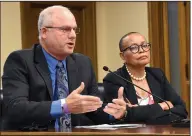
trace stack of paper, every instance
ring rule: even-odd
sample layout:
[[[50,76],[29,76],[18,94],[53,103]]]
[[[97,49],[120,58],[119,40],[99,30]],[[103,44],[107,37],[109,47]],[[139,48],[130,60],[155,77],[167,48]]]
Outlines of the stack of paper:
[[[98,125],[84,126],[77,126],[74,128],[82,128],[93,129],[108,130],[115,130],[119,128],[135,128],[142,127],[146,127],[146,125],[144,124],[119,124],[113,125],[105,124],[101,124],[103,125]]]

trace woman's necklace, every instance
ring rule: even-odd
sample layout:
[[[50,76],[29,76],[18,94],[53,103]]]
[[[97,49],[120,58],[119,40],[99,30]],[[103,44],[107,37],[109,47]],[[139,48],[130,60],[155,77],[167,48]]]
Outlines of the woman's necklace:
[[[131,77],[133,79],[137,81],[141,81],[145,79],[146,77],[146,71],[144,71],[144,75],[141,77],[135,77],[128,69],[126,65],[126,69],[128,73]]]

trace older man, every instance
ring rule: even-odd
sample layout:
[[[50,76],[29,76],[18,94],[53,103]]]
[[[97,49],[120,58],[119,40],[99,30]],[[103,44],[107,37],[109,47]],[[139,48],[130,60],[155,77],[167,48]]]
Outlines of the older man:
[[[40,13],[38,22],[39,40],[39,44],[35,44],[32,49],[15,51],[9,55],[4,66],[4,71],[2,79],[3,83],[4,98],[4,102],[6,106],[6,110],[5,125],[10,129],[16,129],[34,125],[45,125],[54,124],[56,128],[62,127],[66,128],[71,126],[82,125],[88,125],[97,123],[103,123],[104,120],[100,118],[95,118],[98,116],[105,116],[100,107],[102,107],[102,102],[98,95],[97,86],[95,76],[90,59],[82,54],[74,53],[73,52],[75,46],[76,36],[78,32],[76,21],[74,16],[68,8],[61,6],[52,6],[45,9]]]

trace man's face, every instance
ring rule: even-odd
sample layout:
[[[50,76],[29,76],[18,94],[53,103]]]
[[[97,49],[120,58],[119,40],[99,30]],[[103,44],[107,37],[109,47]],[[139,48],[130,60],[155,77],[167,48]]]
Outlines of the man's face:
[[[72,13],[66,12],[58,12],[52,16],[52,25],[50,26],[45,26],[43,35],[42,36],[44,40],[45,44],[45,47],[49,53],[55,57],[60,58],[62,58],[72,54],[75,46],[76,36],[75,30],[77,27],[76,21],[75,18]]]
[[[137,34],[131,34],[131,35],[124,38],[123,43],[123,49],[127,49],[122,53],[121,52],[121,56],[124,61],[129,65],[136,66],[144,66],[150,62],[150,48],[144,37],[142,35],[135,33]],[[140,45],[142,46],[139,46]]]

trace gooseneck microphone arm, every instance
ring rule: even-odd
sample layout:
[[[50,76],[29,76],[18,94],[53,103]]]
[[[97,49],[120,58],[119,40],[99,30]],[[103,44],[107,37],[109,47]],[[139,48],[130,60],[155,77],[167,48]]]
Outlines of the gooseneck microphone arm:
[[[127,82],[135,86],[148,93],[149,94],[151,94],[153,96],[166,103],[168,107],[169,109],[169,116],[172,114],[171,109],[168,103],[167,103],[168,102],[158,96],[150,92],[149,92],[146,90],[135,84],[128,80],[117,74],[113,72],[106,66],[104,66],[103,69],[104,70],[109,72],[113,74]],[[176,115],[174,115],[178,117],[177,118],[180,116]]]

